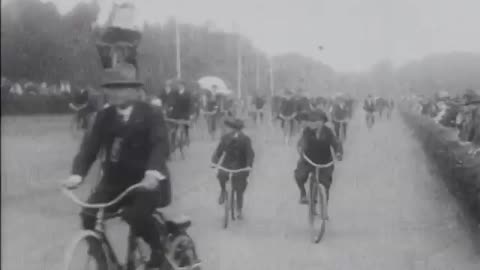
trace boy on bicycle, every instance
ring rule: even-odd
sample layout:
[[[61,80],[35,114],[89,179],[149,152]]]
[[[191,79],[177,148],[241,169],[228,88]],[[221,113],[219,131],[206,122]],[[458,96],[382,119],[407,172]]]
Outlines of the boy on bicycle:
[[[342,159],[343,152],[342,147],[337,138],[331,129],[325,125],[328,119],[325,113],[320,110],[316,110],[309,113],[306,123],[307,125],[304,129],[301,137],[298,143],[297,149],[300,155],[294,174],[296,182],[300,191],[300,204],[308,204],[305,187],[309,174],[315,172],[315,168],[304,159],[303,154],[305,154],[314,164],[328,164],[332,162],[333,158],[331,148],[333,148],[337,156],[338,161]],[[320,181],[322,181],[327,191],[327,197],[328,199],[329,189],[332,182],[332,175],[334,168],[333,164],[332,166],[326,168],[320,169]]]
[[[235,118],[230,118],[225,121],[225,125],[227,129],[227,133],[222,136],[221,140],[214,153],[212,159],[212,164],[217,164],[227,169],[236,170],[246,168],[251,168],[254,160],[254,152],[252,147],[251,140],[242,130],[244,126],[243,121]],[[237,202],[237,208],[238,218],[242,219],[243,195],[247,186],[247,179],[249,175],[249,171],[232,174],[232,189],[236,192]],[[217,177],[219,181],[221,189],[219,200],[219,204],[223,204],[226,197],[226,191],[225,187],[229,177],[228,173],[221,170],[219,170]]]
[[[345,139],[346,137],[347,131],[347,127],[348,111],[345,101],[339,98],[337,98],[334,102],[333,106],[331,110],[331,116],[334,128],[335,133],[337,137],[337,139],[340,139],[340,136],[341,128],[343,128]]]
[[[142,83],[136,80],[135,69],[131,64],[119,64],[118,66],[106,70],[106,81],[101,85],[105,88],[110,106],[99,111],[90,133],[84,137],[79,151],[74,159],[70,177],[63,183],[65,187],[72,189],[77,188],[82,183],[97,155],[101,149],[106,152],[103,167],[103,176],[88,199],[88,203],[105,203],[115,198],[129,187],[138,183],[142,183],[144,188],[138,190],[118,205],[107,210],[115,212],[121,207],[123,219],[128,223],[135,234],[144,239],[152,251],[150,260],[147,265],[149,269],[159,267],[163,262],[163,249],[161,245],[158,225],[152,215],[155,209],[169,205],[171,200],[171,191],[168,171],[166,161],[169,151],[167,132],[162,112],[144,101],[140,100],[139,90]],[[84,229],[94,229],[96,220],[97,209],[84,208],[80,214]],[[95,252],[92,246],[91,252]]]

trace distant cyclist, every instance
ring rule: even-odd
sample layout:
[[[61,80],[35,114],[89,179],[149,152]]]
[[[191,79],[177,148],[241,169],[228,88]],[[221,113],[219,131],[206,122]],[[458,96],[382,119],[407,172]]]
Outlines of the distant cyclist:
[[[375,121],[375,119],[374,114],[376,105],[373,97],[370,93],[365,100],[363,108],[366,113],[366,119],[367,127],[371,128],[373,125]]]
[[[327,164],[332,162],[333,158],[331,149],[333,148],[338,160],[342,160],[343,151],[342,147],[331,129],[325,125],[327,118],[326,114],[322,110],[318,110],[309,113],[307,120],[307,124],[299,141],[297,147],[300,155],[303,153],[312,161],[317,164]],[[300,156],[298,163],[294,173],[296,182],[300,191],[300,204],[308,204],[305,187],[309,174],[313,172],[316,169]],[[329,189],[332,182],[332,174],[334,169],[333,165],[319,171],[324,176],[320,179],[326,179],[325,185],[327,192],[327,197],[328,199]]]
[[[346,103],[343,99],[339,98],[337,98],[334,102],[333,106],[331,110],[331,114],[332,122],[334,126],[334,130],[336,135],[339,140],[340,138],[341,129],[343,129],[344,135],[344,139],[346,138],[347,130],[347,121],[349,117],[349,112]]]

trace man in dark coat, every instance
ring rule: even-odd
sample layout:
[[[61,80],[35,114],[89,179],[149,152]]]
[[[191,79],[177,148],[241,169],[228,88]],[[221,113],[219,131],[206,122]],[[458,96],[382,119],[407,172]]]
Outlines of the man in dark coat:
[[[252,167],[254,159],[254,152],[252,147],[251,140],[247,135],[242,132],[243,126],[243,122],[240,120],[235,118],[231,118],[225,121],[225,125],[228,129],[227,133],[223,136],[212,157],[212,163],[217,164],[227,169],[235,170],[249,167],[250,169]],[[242,219],[243,195],[247,186],[247,179],[249,175],[249,172],[240,172],[232,175],[232,189],[236,192],[238,217]],[[217,176],[220,183],[221,191],[219,201],[220,204],[224,203],[226,191],[225,188],[226,183],[229,177],[229,173],[220,170]]]
[[[346,138],[347,130],[347,123],[348,117],[349,115],[345,100],[337,99],[333,105],[331,113],[332,122],[334,127],[334,131],[337,137],[337,139],[340,139],[340,133],[342,127],[343,129],[345,138]]]
[[[163,259],[163,251],[160,241],[160,234],[152,214],[157,207],[164,207],[170,204],[171,198],[171,192],[168,169],[166,165],[169,149],[166,127],[161,111],[155,109],[147,103],[140,100],[139,88],[142,84],[135,79],[135,69],[126,63],[111,69],[106,70],[104,86],[110,106],[99,111],[90,133],[84,137],[79,151],[74,160],[70,178],[64,182],[64,186],[71,189],[75,188],[81,184],[101,149],[105,152],[103,168],[104,172],[102,178],[88,199],[88,203],[104,203],[113,199],[133,185],[140,183],[144,187],[133,192],[130,197],[108,210],[114,211],[122,207],[123,218],[131,227],[134,233],[144,239],[150,245],[152,252],[151,261],[147,264],[152,267],[160,265]],[[84,229],[94,229],[97,209],[85,208],[81,214]]]
[[[306,195],[305,185],[308,179],[309,174],[315,171],[315,167],[308,162],[310,161],[316,164],[329,165],[324,168],[319,169],[320,178],[319,180],[326,187],[328,199],[329,189],[332,182],[332,176],[334,168],[333,163],[333,158],[331,149],[333,148],[337,156],[338,161],[342,159],[343,151],[342,146],[338,141],[331,129],[325,125],[327,118],[326,114],[320,110],[310,112],[306,120],[308,125],[303,131],[303,133],[298,143],[297,148],[300,155],[294,174],[296,182],[300,191],[300,204],[307,204],[308,202]],[[307,157],[309,161],[305,159],[303,155]]]
[[[175,93],[174,99],[169,117],[176,120],[190,120],[193,112],[193,102],[192,95],[186,90],[185,85],[183,81],[177,81],[174,87]],[[190,141],[189,136],[189,125],[184,125],[186,137],[188,143]]]
[[[173,82],[172,80],[168,80],[165,85],[165,90],[161,93],[160,98],[162,102],[162,106],[164,110],[164,112],[167,117],[171,117],[175,104],[177,94],[175,90],[174,92]]]

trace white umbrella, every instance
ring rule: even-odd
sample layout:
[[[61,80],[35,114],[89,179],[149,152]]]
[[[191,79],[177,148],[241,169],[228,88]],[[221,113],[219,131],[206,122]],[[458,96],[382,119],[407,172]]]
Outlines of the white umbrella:
[[[232,94],[232,91],[228,89],[225,82],[221,79],[217,77],[210,76],[206,76],[198,80],[198,84],[200,85],[200,88],[208,90],[213,93],[218,94],[216,93],[228,95]],[[215,85],[216,87],[216,92],[214,89]]]

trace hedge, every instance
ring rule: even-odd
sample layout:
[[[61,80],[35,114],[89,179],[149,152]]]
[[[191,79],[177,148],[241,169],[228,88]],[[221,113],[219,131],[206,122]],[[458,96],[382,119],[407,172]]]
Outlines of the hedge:
[[[430,118],[413,113],[404,108],[400,110],[405,121],[413,130],[415,135],[422,144],[423,148],[430,160],[436,168],[440,176],[445,183],[450,192],[466,207],[467,211],[479,225],[480,222],[480,153],[475,156],[468,152],[473,146],[463,145],[458,141],[455,133],[449,128],[444,127],[436,123]]]
[[[71,101],[71,97],[68,95],[31,95],[27,94],[25,95],[8,95],[2,96],[1,105],[1,111],[2,115],[21,115],[44,114],[58,114],[71,113],[71,109],[69,107],[69,102]]]

